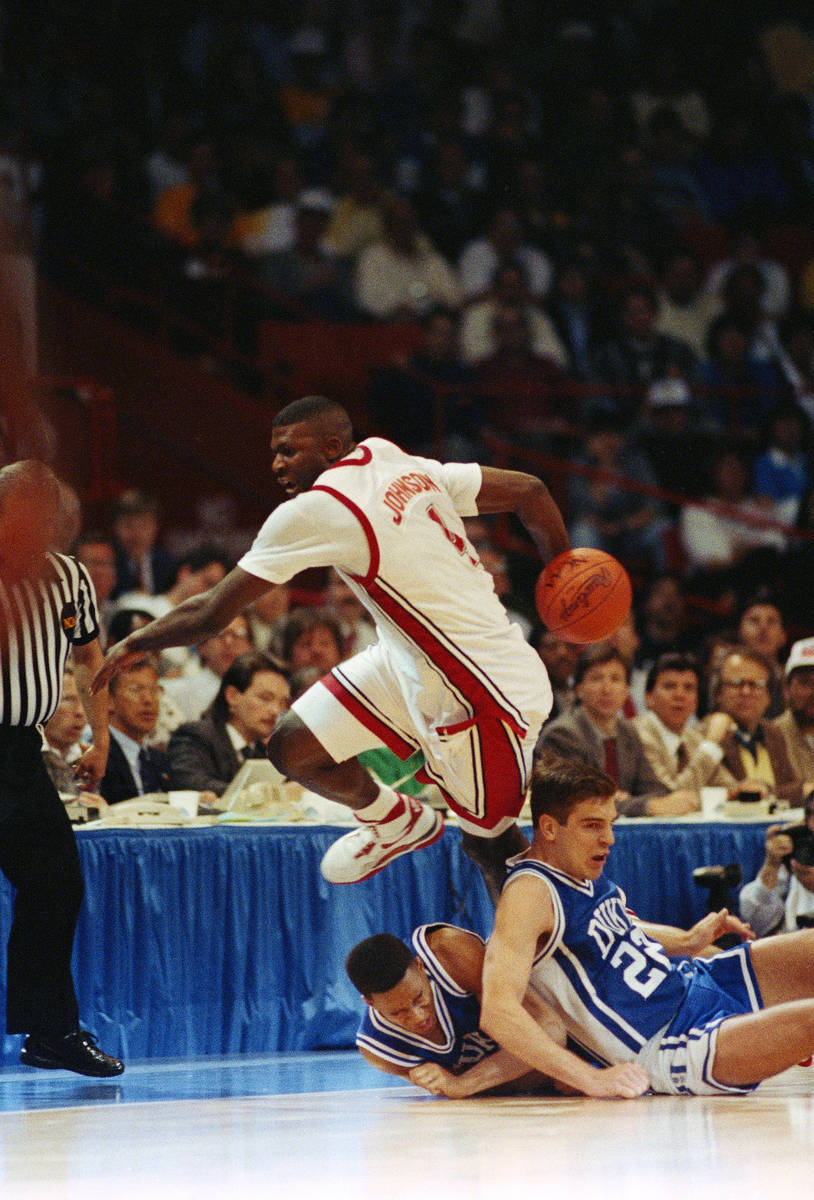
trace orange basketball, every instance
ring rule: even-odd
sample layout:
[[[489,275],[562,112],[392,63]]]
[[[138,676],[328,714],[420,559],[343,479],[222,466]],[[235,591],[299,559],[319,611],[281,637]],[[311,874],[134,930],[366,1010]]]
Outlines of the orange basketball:
[[[565,640],[585,644],[602,641],[613,633],[627,617],[632,605],[632,588],[628,574],[620,562],[612,556],[598,549],[582,548],[565,551],[549,562],[539,576],[535,596],[537,611],[546,627]]]

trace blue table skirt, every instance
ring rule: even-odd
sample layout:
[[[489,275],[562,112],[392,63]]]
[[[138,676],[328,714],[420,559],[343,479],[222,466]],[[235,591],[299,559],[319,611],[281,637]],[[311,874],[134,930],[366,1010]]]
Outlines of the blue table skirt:
[[[361,1005],[343,970],[344,957],[356,941],[384,929],[406,938],[418,923],[448,920],[488,936],[493,914],[481,877],[462,852],[458,830],[449,827],[436,845],[398,860],[370,881],[347,887],[328,885],[319,874],[319,861],[330,843],[344,831],[333,827],[210,827],[193,829],[86,831],[77,836],[87,890],[75,943],[74,971],[82,1018],[108,1052],[134,1058],[348,1047],[353,1041]],[[702,864],[740,862],[747,880],[755,875],[762,861],[766,825],[646,823],[619,825],[606,873],[623,887],[632,908],[643,918],[687,927],[706,912],[707,893],[692,881],[692,868]],[[0,876],[0,992],[5,984],[5,948],[13,904],[13,890]],[[6,1036],[0,1061],[16,1061],[21,1038]]]

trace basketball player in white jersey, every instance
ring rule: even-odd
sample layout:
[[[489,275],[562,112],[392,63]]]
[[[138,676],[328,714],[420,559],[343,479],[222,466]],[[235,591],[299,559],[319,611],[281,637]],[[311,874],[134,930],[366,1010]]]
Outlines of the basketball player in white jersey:
[[[421,779],[439,786],[462,826],[467,851],[479,863],[495,895],[507,857],[527,845],[516,823],[526,790],[536,738],[553,700],[543,663],[508,618],[466,534],[461,518],[479,513],[516,512],[545,560],[569,548],[563,519],[544,484],[532,475],[471,464],[445,464],[409,455],[378,437],[355,443],[348,414],[338,403],[322,397],[305,397],[278,413],[272,429],[272,471],[289,498],[271,513],[248,552],[222,582],[133,634],[109,651],[97,685],[148,650],[195,643],[219,630],[255,598],[306,568],[334,566],[372,614],[379,634],[377,643],[336,668],[303,695],[280,721],[268,746],[269,759],[289,778],[354,810],[359,826],[334,844],[323,859],[322,874],[334,883],[350,883],[370,877],[399,855],[430,844],[442,835],[442,819],[433,808],[376,782],[355,759],[361,752],[384,744],[404,760],[420,749],[426,758]]]
[[[690,1095],[750,1092],[761,1081],[807,1059],[814,1049],[814,929],[748,942],[709,958],[687,959],[686,936],[669,927],[644,925],[630,915],[619,887],[601,876],[613,840],[614,783],[595,767],[577,762],[542,762],[534,771],[530,801],[535,828],[532,846],[510,862],[484,962],[481,1027],[505,1049],[532,1067],[588,1095],[631,1098],[646,1091]],[[523,999],[530,984],[552,1008],[570,1035],[601,1067],[596,1067],[556,1044],[523,1008]],[[709,916],[720,928],[709,931],[713,938],[731,930],[749,939],[751,931],[724,910]]]

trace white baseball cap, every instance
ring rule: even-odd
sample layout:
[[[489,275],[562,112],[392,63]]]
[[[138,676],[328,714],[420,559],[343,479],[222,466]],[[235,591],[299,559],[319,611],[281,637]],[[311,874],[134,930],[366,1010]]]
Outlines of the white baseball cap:
[[[788,677],[795,668],[808,667],[814,668],[814,637],[799,640],[793,643],[785,667],[785,676]]]

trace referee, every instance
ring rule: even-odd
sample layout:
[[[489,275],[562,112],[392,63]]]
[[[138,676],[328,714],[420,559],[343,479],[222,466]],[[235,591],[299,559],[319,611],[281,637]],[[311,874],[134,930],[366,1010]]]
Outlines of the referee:
[[[106,692],[90,697],[90,682],[102,661],[94,591],[84,567],[71,558],[49,551],[58,523],[59,483],[47,466],[32,460],[14,463],[0,469],[0,868],[16,890],[14,917],[8,943],[7,992],[7,1032],[27,1034],[20,1055],[21,1062],[35,1067],[67,1069],[85,1075],[107,1077],[121,1074],[125,1064],[98,1049],[93,1035],[81,1029],[70,965],[75,929],[84,890],[75,838],[64,807],[43,763],[41,726],[50,718],[59,702],[64,665],[70,650],[77,684],[93,733],[93,744],[75,764],[81,782],[93,788],[104,773],[108,744]]]

